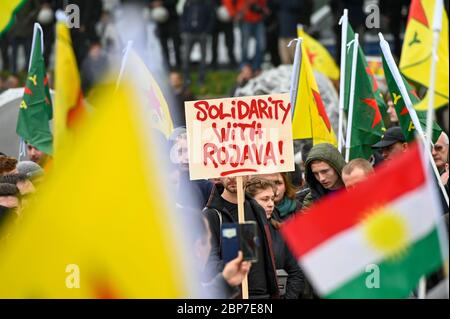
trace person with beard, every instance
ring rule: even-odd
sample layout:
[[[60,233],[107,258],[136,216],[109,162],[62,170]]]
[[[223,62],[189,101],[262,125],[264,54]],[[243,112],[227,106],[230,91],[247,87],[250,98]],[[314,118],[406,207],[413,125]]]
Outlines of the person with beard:
[[[176,128],[169,139],[172,144],[170,151],[170,158],[172,163],[175,164],[171,173],[171,181],[175,186],[176,203],[178,207],[185,207],[195,209],[200,211],[206,204],[213,188],[213,183],[207,180],[190,180],[189,171],[189,166],[187,134],[185,127]]]
[[[47,162],[50,158],[48,155],[41,151],[39,149],[32,145],[27,143],[26,146],[27,150],[27,154],[29,158],[29,160],[36,163],[41,167],[45,167],[45,166]]]
[[[257,236],[259,240],[259,245],[257,245],[257,251],[258,261],[253,263],[248,276],[248,290],[250,299],[260,299],[279,298],[279,293],[276,274],[275,256],[273,252],[271,243],[272,241],[269,225],[264,209],[252,198],[246,196],[244,200],[244,215],[246,221],[254,221],[257,225]],[[218,273],[222,272],[224,268],[224,263],[221,252],[221,225],[224,223],[234,223],[238,222],[238,209],[237,186],[235,177],[225,177],[220,179],[224,189],[218,183],[211,195],[211,197],[203,212],[210,225],[211,231],[211,252],[208,260],[207,269],[208,271],[207,278],[212,278]],[[243,176],[244,184],[247,178]]]

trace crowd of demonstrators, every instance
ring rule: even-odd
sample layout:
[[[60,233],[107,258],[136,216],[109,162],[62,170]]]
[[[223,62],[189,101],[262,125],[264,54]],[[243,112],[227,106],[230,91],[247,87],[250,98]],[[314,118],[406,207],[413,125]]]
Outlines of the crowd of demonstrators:
[[[185,127],[176,128],[167,142],[172,166],[168,177],[177,208],[183,210],[193,210],[196,214],[201,230],[193,241],[194,254],[198,261],[198,270],[204,273],[202,287],[207,292],[215,291],[214,296],[235,297],[239,295],[238,287],[247,273],[250,298],[260,299],[271,298],[308,298],[315,295],[279,232],[281,225],[296,214],[302,214],[316,202],[337,192],[355,187],[374,172],[372,163],[363,159],[355,159],[346,164],[343,155],[331,144],[308,145],[302,148],[303,167],[296,174],[296,187],[292,184],[289,174],[284,172],[243,178],[245,191],[244,208],[245,220],[256,222],[259,241],[257,248],[258,260],[252,264],[243,261],[242,254],[227,264],[223,260],[221,242],[221,226],[225,223],[238,222],[238,203],[236,178],[226,177],[214,180],[189,180],[188,141]],[[190,56],[194,43],[199,42],[201,47],[200,84],[204,84],[206,79],[206,61],[209,37],[213,35],[212,65],[218,64],[217,41],[219,32],[225,33],[229,63],[232,67],[240,61],[234,54],[233,26],[238,25],[242,36],[242,54],[237,85],[243,85],[260,72],[266,48],[268,17],[278,17],[277,28],[279,35],[279,54],[282,63],[292,63],[292,52],[285,50],[285,43],[295,36],[297,22],[308,24],[311,5],[309,1],[221,0],[186,0],[183,12],[180,16],[176,9],[176,1],[155,0],[148,2],[157,25],[157,32],[168,67],[172,70],[170,81],[179,109],[183,109],[183,102],[195,99],[188,87],[191,73]],[[28,143],[27,147],[28,161],[19,161],[0,153],[0,223],[8,216],[18,217],[27,194],[33,193],[44,176],[44,169],[51,159],[43,152]],[[96,33],[94,26],[99,17],[99,11],[93,10],[92,15],[82,17],[82,28],[74,34],[74,47],[81,65],[84,91],[88,89],[106,67],[107,62],[102,52],[102,42],[91,35]],[[392,102],[387,96],[391,126],[372,148],[382,156],[381,161],[389,161],[407,150],[408,145],[398,122]],[[448,158],[449,138],[443,132],[431,150],[432,155],[448,193]],[[278,269],[284,269],[288,275],[285,295],[280,295],[277,273]],[[248,45],[251,37],[255,39],[257,48],[254,57],[249,57]],[[46,1],[44,6],[36,12],[57,8],[58,2]],[[176,126],[185,124],[184,111],[181,116],[175,119]],[[357,7],[362,6],[361,1],[343,1]],[[15,40],[8,45],[17,45],[21,43],[20,36],[15,36]],[[2,57],[4,65],[18,66],[9,60]],[[89,1],[77,1],[88,11]],[[448,206],[443,205],[443,213],[448,213]]]
[[[375,173],[373,163],[365,159],[358,158],[346,163],[343,156],[334,145],[323,143],[312,146],[308,144],[303,151],[305,159],[303,168],[306,183],[300,191],[303,195],[299,197],[299,188],[292,186],[288,173],[276,173],[243,177],[245,195],[244,202],[244,217],[246,221],[254,221],[257,226],[258,243],[257,248],[258,261],[253,263],[248,275],[249,298],[318,298],[317,294],[297,264],[278,231],[282,224],[295,215],[306,213],[315,202],[338,192],[353,188]],[[173,170],[177,185],[177,202],[179,207],[187,207],[199,211],[203,207],[203,213],[211,232],[210,251],[206,265],[203,280],[211,283],[222,275],[226,268],[222,255],[222,239],[221,228],[224,223],[238,223],[238,202],[236,177],[225,177],[212,180],[190,181],[188,173],[187,139],[185,128],[177,128],[172,137],[173,144],[172,151],[178,159],[178,169]],[[374,150],[379,150],[383,156],[382,161],[389,161],[407,150],[408,146],[399,126],[394,126],[387,130],[381,140],[372,146]],[[443,133],[432,151],[436,165],[443,168],[442,174],[448,177],[448,140]],[[280,270],[284,270],[287,274],[286,290],[280,290],[282,278]],[[448,206],[443,206],[443,214],[448,213]],[[234,291],[233,296],[236,296],[236,291],[228,287],[224,291]],[[189,192],[189,199],[181,196]],[[209,193],[209,201],[204,204]],[[445,182],[448,191],[448,178]]]
[[[243,177],[245,198],[243,203],[245,220],[256,222],[257,249],[258,261],[250,263],[243,260],[242,252],[232,261],[225,263],[222,256],[221,226],[225,223],[238,222],[238,203],[236,178],[228,177],[212,180],[190,180],[186,129],[182,127],[174,130],[168,141],[171,162],[175,165],[169,169],[171,188],[178,211],[201,224],[200,231],[195,233],[192,240],[193,252],[201,278],[200,291],[203,298],[239,298],[241,294],[240,285],[244,277],[248,275],[249,298],[317,298],[316,293],[281,236],[279,230],[282,224],[296,214],[304,214],[317,200],[354,187],[375,173],[371,162],[364,159],[354,159],[346,164],[342,155],[333,145],[325,143],[315,145],[309,150],[305,150],[304,174],[307,185],[307,196],[299,201],[297,188],[292,185],[287,173],[278,173]],[[27,148],[29,160],[18,162],[15,158],[0,154],[0,224],[6,219],[20,220],[23,206],[27,204],[27,195],[35,192],[36,184],[43,177],[44,171],[39,164],[48,161],[48,157],[29,144]],[[373,145],[373,149],[380,150],[386,163],[408,149],[408,145],[399,127],[390,127],[380,141]],[[448,175],[448,138],[444,132],[435,144],[432,153],[436,164],[443,175]],[[427,280],[428,288],[432,288],[440,280],[440,273],[436,273]],[[282,288],[283,276],[281,270],[288,274],[284,290]],[[9,236],[7,232],[1,232],[2,240]],[[442,208],[448,219],[448,206]],[[448,178],[445,182],[448,190]]]
[[[15,158],[0,153],[0,228],[7,219],[13,222],[20,218],[22,209],[28,204],[28,197],[36,191],[36,187],[42,180],[44,173],[43,169],[36,163],[29,161],[18,162]],[[2,230],[0,233],[0,242],[7,238],[9,233]]]

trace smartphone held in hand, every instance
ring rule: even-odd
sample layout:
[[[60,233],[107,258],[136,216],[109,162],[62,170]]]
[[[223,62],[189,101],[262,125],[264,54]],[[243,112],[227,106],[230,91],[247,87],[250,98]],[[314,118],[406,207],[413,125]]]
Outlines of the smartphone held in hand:
[[[257,242],[258,244],[256,229],[256,222],[252,221],[248,221],[243,223],[223,223],[221,230],[221,244],[222,258],[226,264],[227,263],[237,257],[239,249],[243,254],[243,260],[248,261],[255,262],[258,260],[257,251]]]

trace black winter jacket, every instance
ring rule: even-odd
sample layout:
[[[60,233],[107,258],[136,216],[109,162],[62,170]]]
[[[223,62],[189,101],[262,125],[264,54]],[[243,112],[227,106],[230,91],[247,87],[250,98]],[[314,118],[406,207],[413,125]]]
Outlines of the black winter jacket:
[[[222,223],[228,223],[239,222],[221,205],[221,191],[216,188],[212,192],[210,200],[203,212],[210,225],[212,239],[211,242],[212,246],[210,256],[207,264],[207,268],[209,273],[209,278],[211,278],[219,272],[223,271],[224,263],[221,257],[220,239],[221,237],[221,224],[218,213],[222,215]],[[279,298],[279,293],[276,275],[276,269],[273,251],[270,244],[271,238],[270,227],[263,209],[256,201],[246,196],[244,207],[245,216],[247,220],[250,214],[255,217],[258,228],[259,227],[262,238],[259,239],[263,249],[264,255],[260,257],[264,262],[266,273],[267,288],[271,298]]]

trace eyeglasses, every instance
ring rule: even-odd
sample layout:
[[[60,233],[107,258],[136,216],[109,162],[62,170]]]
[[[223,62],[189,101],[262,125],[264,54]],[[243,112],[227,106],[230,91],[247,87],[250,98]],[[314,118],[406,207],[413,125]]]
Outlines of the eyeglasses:
[[[436,152],[440,152],[444,150],[444,146],[443,145],[435,144],[433,147]]]

